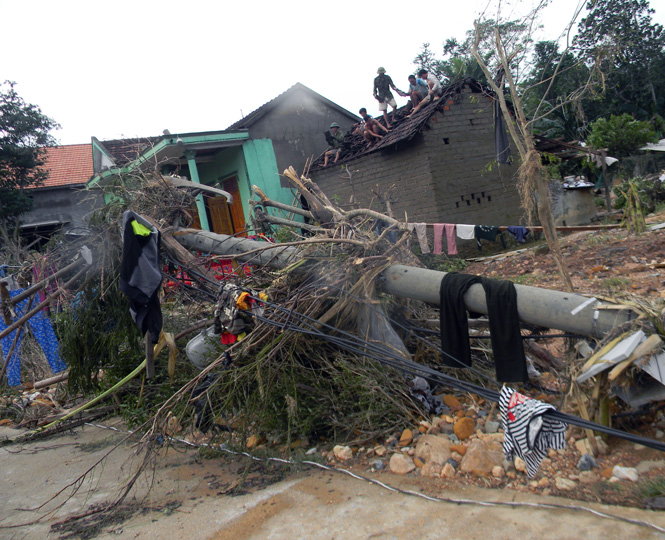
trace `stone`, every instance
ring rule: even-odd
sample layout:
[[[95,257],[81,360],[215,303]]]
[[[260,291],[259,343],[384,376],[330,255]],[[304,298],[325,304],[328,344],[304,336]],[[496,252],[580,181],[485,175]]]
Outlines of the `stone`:
[[[487,422],[486,420],[484,427],[485,433],[491,434],[492,433],[496,433],[500,427],[500,423],[495,421],[488,420]]]
[[[588,471],[593,468],[597,468],[598,465],[594,457],[590,454],[585,454],[580,457],[577,464],[577,468],[582,471]]]
[[[456,452],[462,456],[464,456],[465,455],[467,450],[467,446],[462,444],[454,444],[456,445],[451,445],[450,448],[451,452]]]
[[[425,463],[421,458],[415,457],[413,460],[413,461],[417,468],[422,469],[425,464]]]
[[[612,477],[616,478],[619,480],[628,480],[634,482],[638,482],[639,474],[635,468],[625,467],[615,465],[612,472]]]
[[[421,476],[428,477],[440,477],[442,470],[442,465],[436,463],[428,462],[422,467],[421,472]]]
[[[659,429],[655,431],[654,436],[657,439],[662,439],[664,436],[665,438],[665,432],[662,430]]]
[[[514,466],[516,471],[524,473],[526,472],[526,464],[524,460],[518,456],[517,455],[514,459]]]
[[[660,469],[665,468],[665,461],[661,460],[646,460],[639,463],[635,468],[639,474],[642,474],[650,471],[654,469]]]
[[[335,458],[341,461],[345,461],[349,460],[353,458],[353,452],[351,448],[347,446],[337,445],[333,448],[333,454]]]
[[[497,465],[492,468],[491,475],[496,478],[501,478],[505,476],[505,470],[500,466]]]
[[[591,484],[599,480],[598,474],[593,471],[589,470],[590,471],[582,471],[579,475],[579,479],[580,483],[587,484]]]
[[[584,438],[576,441],[574,445],[579,453],[583,455],[588,454],[593,455],[594,453],[593,449],[590,442],[588,438]]]
[[[445,462],[451,465],[456,469],[457,469],[459,462],[451,457],[451,458]]]
[[[608,479],[613,476],[612,475],[613,471],[613,467],[609,467],[600,472],[600,476],[603,478]]]
[[[430,435],[424,435],[419,438],[416,446],[414,455],[426,463],[435,463],[441,466],[451,457],[450,442],[448,438],[444,436]]]
[[[461,440],[467,439],[469,437],[474,433],[475,429],[475,423],[473,419],[469,417],[463,417],[458,420],[454,425],[454,434]]]
[[[305,455],[310,456],[316,454],[318,450],[317,447],[313,447],[306,451]]]
[[[469,473],[481,476],[486,476],[491,474],[492,470],[496,465],[501,466],[504,459],[502,446],[499,442],[478,439],[474,439],[470,444],[465,455],[464,455],[460,464],[460,470],[465,473]]]
[[[653,510],[665,510],[665,497],[654,497],[646,499],[643,504],[645,508]]]
[[[445,405],[449,407],[452,411],[456,411],[462,407],[461,403],[457,397],[452,395],[447,394],[445,395],[444,395],[442,399]]]
[[[457,452],[451,452],[451,458],[458,462],[460,462],[463,456]]]
[[[453,433],[449,433],[451,434],[448,434],[448,438],[451,444],[455,445],[460,443],[460,441],[458,437]]]
[[[506,476],[510,479],[515,479],[517,476],[516,472],[511,470],[506,472]]]
[[[443,478],[449,478],[454,477],[456,472],[454,466],[453,468],[451,464],[447,463],[443,466],[440,476]]]
[[[416,467],[412,459],[402,454],[393,454],[390,459],[389,463],[389,467],[390,471],[396,474],[407,474],[413,471]]]
[[[411,430],[407,428],[402,433],[400,437],[398,445],[402,447],[408,446],[412,441],[413,439],[413,435]]]
[[[453,424],[455,420],[453,416],[447,415],[442,416],[442,418],[443,421],[449,424]]]
[[[248,439],[246,445],[247,449],[252,449],[266,442],[266,438],[260,435],[251,435]]]
[[[538,487],[542,488],[546,487],[550,485],[550,481],[548,477],[542,477],[537,483]]]
[[[460,409],[455,412],[455,417],[460,418],[467,416],[464,410]]]
[[[379,457],[382,457],[386,455],[387,451],[388,450],[384,447],[386,446],[378,446],[374,448],[374,450],[375,454]]]
[[[563,491],[568,491],[572,490],[576,488],[576,483],[572,480],[560,477],[555,478],[555,486],[558,490]]]
[[[376,460],[371,463],[372,468],[373,468],[378,471],[378,470],[382,470],[385,468],[385,464],[383,461],[379,460]]]

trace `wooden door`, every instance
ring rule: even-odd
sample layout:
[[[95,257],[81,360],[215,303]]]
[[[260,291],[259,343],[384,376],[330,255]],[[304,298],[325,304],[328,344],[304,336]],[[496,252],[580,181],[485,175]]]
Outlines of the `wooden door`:
[[[237,236],[247,236],[245,229],[245,219],[237,178],[238,177],[235,176],[222,180],[222,189],[228,192],[233,198],[233,203],[229,205],[233,227]]]
[[[210,226],[213,232],[220,234],[234,235],[235,231],[234,226],[228,204],[226,198],[222,196],[217,197],[206,197],[205,199],[211,222],[210,221]]]

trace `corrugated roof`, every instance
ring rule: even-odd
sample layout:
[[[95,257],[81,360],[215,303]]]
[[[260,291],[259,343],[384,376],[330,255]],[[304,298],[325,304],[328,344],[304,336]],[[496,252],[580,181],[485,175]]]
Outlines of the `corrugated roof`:
[[[326,104],[330,107],[337,110],[352,119],[357,119],[358,117],[349,111],[340,106],[302,84],[298,82],[270,101],[255,110],[240,120],[234,123],[227,128],[228,130],[237,129],[247,129],[252,125],[259,120],[274,108],[290,94],[298,90],[302,90],[310,94],[315,98]]]
[[[345,134],[345,141],[341,155],[337,165],[389,147],[399,142],[410,140],[424,129],[429,119],[438,111],[445,110],[453,105],[453,98],[462,91],[465,86],[470,86],[473,91],[483,91],[491,94],[478,83],[470,78],[446,87],[440,99],[423,107],[414,115],[408,118],[411,108],[409,104],[396,110],[396,120],[391,122],[392,127],[388,133],[376,143],[368,143],[361,134],[352,134],[352,130]],[[313,164],[310,170],[314,171],[320,168],[325,160],[322,154]],[[376,120],[385,125],[382,117],[377,117]],[[388,116],[392,119],[392,112]]]
[[[90,179],[93,174],[92,144],[78,144],[46,148],[45,164],[43,168],[49,171],[49,176],[41,187],[52,187],[76,184],[84,184]]]

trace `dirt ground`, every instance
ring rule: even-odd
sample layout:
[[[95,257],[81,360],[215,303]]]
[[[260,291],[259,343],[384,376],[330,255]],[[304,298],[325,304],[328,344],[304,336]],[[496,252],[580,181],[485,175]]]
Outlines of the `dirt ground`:
[[[544,504],[580,507],[580,503],[566,499],[461,485],[440,486],[436,495],[458,502],[440,502],[390,490],[337,472],[253,462],[245,457],[221,456],[204,460],[198,451],[181,447],[171,448],[148,474],[142,475],[126,504],[114,515],[103,520],[93,515],[73,522],[70,517],[83,514],[112,500],[131,476],[137,464],[136,448],[132,441],[122,442],[123,434],[88,426],[39,442],[0,448],[0,458],[4,478],[0,486],[0,539],[113,538],[140,539],[163,538],[200,540],[275,539],[310,538],[314,539],[359,538],[376,539],[433,538],[498,540],[514,537],[551,539],[662,538],[665,533],[665,513],[587,503],[583,506],[601,514],[567,508],[537,507]],[[417,477],[374,472],[357,464],[360,474],[402,490],[423,492]],[[82,481],[76,493],[65,487],[112,449],[103,465]],[[0,427],[0,438],[16,436],[16,431]],[[494,502],[512,503],[513,507],[488,505]],[[124,429],[120,423],[109,420],[104,423]]]

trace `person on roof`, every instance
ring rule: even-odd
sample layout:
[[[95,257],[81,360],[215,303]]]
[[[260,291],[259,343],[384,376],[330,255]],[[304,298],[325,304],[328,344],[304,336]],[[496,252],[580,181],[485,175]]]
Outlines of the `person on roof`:
[[[383,138],[383,135],[379,134],[379,130],[383,130],[387,134],[389,129],[387,129],[368,114],[366,108],[361,108],[359,112],[363,120],[361,127],[363,136],[369,143],[377,141]]]
[[[410,98],[412,104],[412,108],[415,108],[429,92],[429,88],[426,81],[416,78],[415,75],[409,75],[408,79],[409,83],[408,97]]]
[[[440,98],[442,91],[442,87],[440,81],[432,74],[425,69],[421,69],[418,73],[418,78],[421,84],[426,84],[428,88],[428,92],[414,109],[409,116],[410,117],[417,112],[424,106],[430,102],[436,101]]]
[[[386,75],[386,69],[380,66],[377,71],[377,76],[374,80],[373,94],[375,99],[377,99],[379,103],[379,109],[382,113],[387,127],[390,129],[391,125],[388,119],[387,110],[389,104],[392,108],[392,121],[395,122],[397,104],[391,91],[391,89],[395,90],[399,95],[404,96],[406,94],[397,88],[394,84],[390,76]]]
[[[330,131],[325,132],[326,139],[329,145],[330,145],[324,155],[324,162],[323,166],[326,167],[330,156],[335,155],[334,163],[338,161],[344,141],[344,133],[340,131],[340,126],[334,121],[330,126]]]

